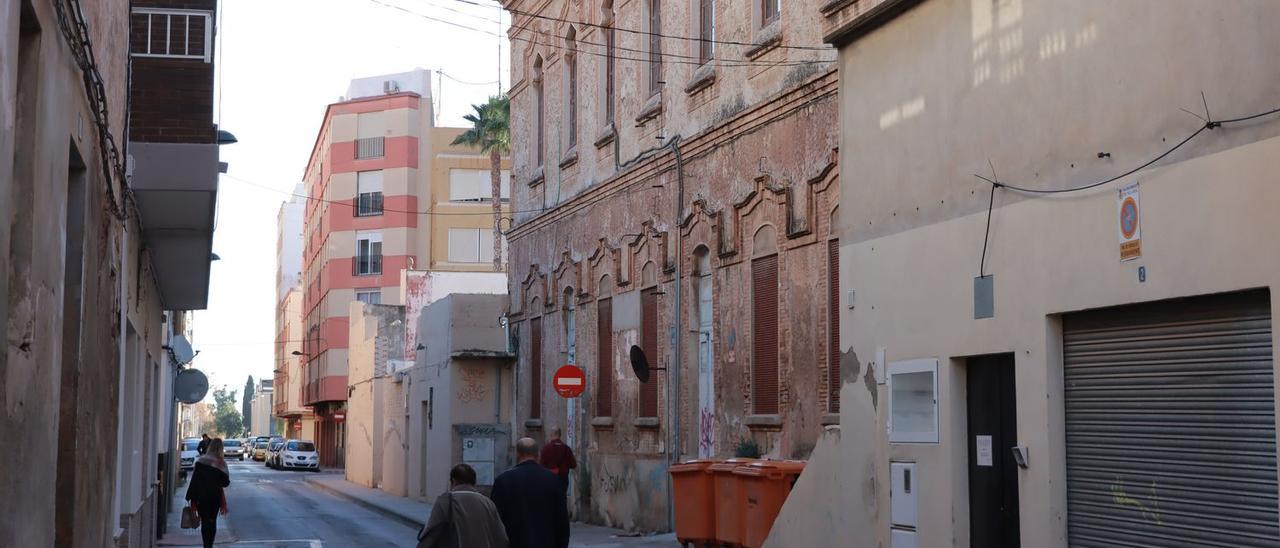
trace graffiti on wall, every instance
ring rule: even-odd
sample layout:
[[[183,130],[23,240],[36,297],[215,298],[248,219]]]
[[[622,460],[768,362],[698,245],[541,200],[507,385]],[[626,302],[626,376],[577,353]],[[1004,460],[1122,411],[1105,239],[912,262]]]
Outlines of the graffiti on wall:
[[[459,370],[461,385],[456,394],[457,400],[462,403],[469,403],[482,401],[486,399],[491,389],[487,385],[484,372],[470,367],[461,367]]]

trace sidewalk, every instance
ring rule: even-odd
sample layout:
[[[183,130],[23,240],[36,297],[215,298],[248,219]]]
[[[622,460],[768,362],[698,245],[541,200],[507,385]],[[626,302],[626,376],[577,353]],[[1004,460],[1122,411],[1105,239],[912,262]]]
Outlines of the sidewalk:
[[[324,474],[305,478],[306,482],[318,488],[347,499],[416,528],[423,526],[430,512],[431,504],[408,498],[395,496],[380,490],[366,487],[346,481],[342,476]],[[620,530],[574,522],[571,526],[571,548],[669,548],[679,546],[673,533],[639,536]]]

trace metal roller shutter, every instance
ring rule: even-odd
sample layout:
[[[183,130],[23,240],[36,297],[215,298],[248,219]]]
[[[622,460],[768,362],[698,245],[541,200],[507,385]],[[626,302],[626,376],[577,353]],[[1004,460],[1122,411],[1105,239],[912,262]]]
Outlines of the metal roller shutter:
[[[531,339],[530,362],[531,366],[530,377],[530,419],[541,419],[541,392],[543,384],[542,371],[542,357],[541,353],[542,339],[541,318],[532,318],[531,323]]]
[[[610,299],[601,299],[597,302],[598,372],[598,387],[596,393],[596,415],[602,417],[612,417],[613,389],[613,360],[614,356],[612,340],[612,308]]]
[[[642,292],[642,347],[651,367],[662,367],[658,351],[658,296],[657,289],[649,289]],[[640,385],[640,417],[658,417],[658,376],[656,372],[651,372],[649,381]]]
[[[828,241],[828,388],[829,400],[828,413],[839,413],[840,407],[840,341],[839,334],[840,328],[839,291],[839,242],[835,238]]]
[[[1069,545],[1074,547],[1159,546],[1215,547],[1280,546],[1280,516],[1278,512],[1272,338],[1268,292],[1251,291],[1089,311],[1064,316],[1064,362]]]

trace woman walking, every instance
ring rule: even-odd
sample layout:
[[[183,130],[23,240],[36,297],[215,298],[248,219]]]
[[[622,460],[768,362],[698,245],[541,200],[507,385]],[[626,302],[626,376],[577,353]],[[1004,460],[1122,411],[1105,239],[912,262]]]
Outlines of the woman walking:
[[[216,534],[217,518],[219,512],[225,515],[228,511],[224,490],[229,484],[229,474],[223,453],[223,440],[215,437],[209,444],[207,451],[196,460],[190,483],[185,497],[196,510],[201,520],[201,532],[204,548],[213,548]]]

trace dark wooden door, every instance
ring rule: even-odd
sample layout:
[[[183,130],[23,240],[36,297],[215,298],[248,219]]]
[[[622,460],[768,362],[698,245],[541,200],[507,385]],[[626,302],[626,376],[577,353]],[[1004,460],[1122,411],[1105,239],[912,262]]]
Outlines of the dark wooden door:
[[[967,373],[968,467],[969,474],[970,546],[988,548],[1015,548],[1020,547],[1017,469],[1011,450],[1017,443],[1014,357],[1011,353],[968,359]]]

